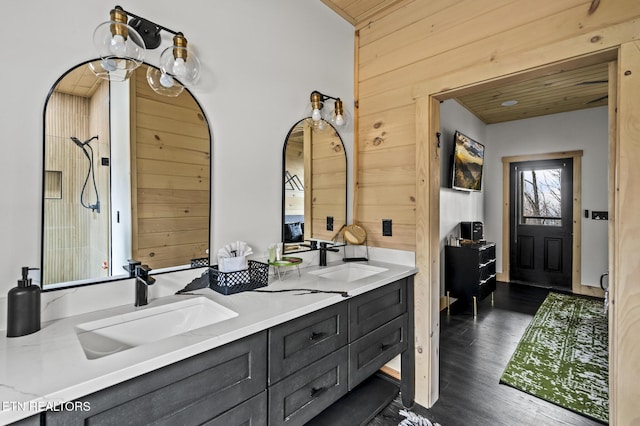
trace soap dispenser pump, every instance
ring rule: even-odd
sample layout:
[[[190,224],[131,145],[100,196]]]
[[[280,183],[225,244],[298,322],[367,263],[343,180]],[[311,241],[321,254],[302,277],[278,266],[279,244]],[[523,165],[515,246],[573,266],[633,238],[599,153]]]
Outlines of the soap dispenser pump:
[[[18,280],[18,285],[8,292],[7,303],[7,337],[18,337],[33,333],[40,330],[41,326],[41,290],[39,286],[32,284],[32,280],[28,276],[29,270],[33,270],[38,268],[22,267],[22,279]]]

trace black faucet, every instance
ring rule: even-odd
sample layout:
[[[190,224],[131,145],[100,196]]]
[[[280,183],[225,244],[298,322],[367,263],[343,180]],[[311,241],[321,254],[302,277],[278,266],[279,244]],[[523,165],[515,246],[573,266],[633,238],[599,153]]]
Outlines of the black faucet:
[[[135,268],[136,287],[135,292],[135,307],[143,306],[148,304],[148,286],[154,284],[156,280],[148,274],[152,270],[146,265],[142,265],[138,264]]]
[[[134,278],[136,275],[136,267],[142,264],[141,263],[141,262],[133,259],[129,259],[127,265],[123,265],[123,269],[128,272],[129,276],[129,278]]]
[[[333,247],[328,247],[329,243],[325,242],[321,242],[319,252],[320,250],[320,255],[319,266],[327,266],[327,251],[335,252],[339,252],[339,248]]]

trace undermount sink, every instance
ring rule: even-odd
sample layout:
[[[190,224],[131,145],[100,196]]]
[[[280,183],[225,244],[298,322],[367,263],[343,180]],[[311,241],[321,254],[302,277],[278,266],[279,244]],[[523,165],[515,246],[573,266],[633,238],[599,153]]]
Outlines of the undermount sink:
[[[309,273],[323,278],[341,281],[350,282],[365,278],[387,271],[389,269],[358,263],[344,263],[346,264],[325,268],[311,272]]]
[[[110,317],[77,325],[75,329],[78,338],[87,358],[94,359],[102,357],[138,346],[158,341],[173,336],[194,330],[235,317],[237,313],[223,306],[204,297],[198,297],[154,307],[149,307],[125,314]]]

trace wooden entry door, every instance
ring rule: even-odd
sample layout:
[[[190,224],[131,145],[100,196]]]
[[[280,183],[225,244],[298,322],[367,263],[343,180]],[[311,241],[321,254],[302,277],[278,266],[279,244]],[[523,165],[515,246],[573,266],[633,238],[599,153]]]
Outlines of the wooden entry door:
[[[511,208],[510,217],[511,237],[510,246],[511,263],[510,280],[515,281],[570,288],[572,284],[573,178],[573,161],[571,157],[553,160],[530,161],[510,164],[510,202]]]

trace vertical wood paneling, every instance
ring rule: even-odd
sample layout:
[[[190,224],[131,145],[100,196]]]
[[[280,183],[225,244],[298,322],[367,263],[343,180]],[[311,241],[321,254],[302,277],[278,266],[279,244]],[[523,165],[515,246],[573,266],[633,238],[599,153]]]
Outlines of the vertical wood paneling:
[[[619,149],[618,126],[619,119],[618,110],[618,81],[619,65],[617,60],[610,63],[608,73],[609,80],[608,85],[609,104],[608,108],[609,124],[609,167],[608,186],[609,192],[608,203],[609,207],[608,242],[608,259],[609,273],[608,277],[609,291],[609,312],[615,315],[616,311],[611,301],[617,298],[616,286],[619,257],[616,252],[617,248],[618,204],[619,198],[617,194],[619,170]],[[617,384],[614,380],[617,369],[616,352],[610,349],[616,344],[617,330],[615,326],[618,322],[615,318],[609,322],[610,360],[609,390],[610,396],[609,413],[616,413],[618,400],[617,393]],[[616,415],[612,415],[609,420],[613,420]]]
[[[640,399],[640,363],[637,358],[640,348],[640,288],[637,283],[640,272],[640,263],[637,258],[640,251],[640,222],[637,217],[640,206],[640,199],[638,195],[638,183],[640,179],[640,106],[637,95],[640,91],[640,42],[634,41],[622,45],[620,51],[618,82],[618,119],[617,123],[618,147],[615,206],[616,218],[614,224],[615,280],[613,286],[610,316],[612,333],[610,339],[612,357],[611,361],[611,393],[615,396],[610,417],[610,424],[629,425],[640,425],[640,409],[637,404]]]
[[[110,265],[111,246],[110,211],[110,166],[104,166],[100,163],[102,158],[110,158],[110,151],[109,104],[110,100],[109,93],[109,85],[102,81],[89,102],[90,119],[89,126],[91,135],[99,135],[99,142],[94,144],[94,168],[97,186],[100,197],[100,209],[101,213],[92,215],[92,219],[89,230],[90,248],[90,273],[92,277],[110,275],[109,269],[103,268],[102,264]]]
[[[132,151],[135,162],[132,168],[135,199],[132,245],[134,258],[154,269],[190,263],[190,259],[207,257],[209,238],[210,162],[210,142],[208,126],[200,108],[192,97],[186,91],[176,98],[163,97],[152,91],[146,81],[146,66],[136,70],[134,88],[135,106],[132,124],[135,136]]]
[[[108,84],[102,84],[91,98],[87,98],[54,92],[48,100],[45,121],[45,151],[44,164],[45,170],[61,171],[62,199],[44,199],[45,222],[44,226],[43,269],[43,284],[77,280],[106,275],[101,262],[109,260],[108,217],[109,169],[100,166],[100,156],[109,156],[108,117]],[[93,212],[81,206],[80,199],[82,188],[88,169],[88,162],[82,151],[69,137],[74,136],[83,141],[95,135],[99,135],[99,140],[92,141],[96,182],[101,199],[101,213]],[[85,193],[90,197],[85,199],[91,204],[95,203],[93,185],[90,178]],[[99,116],[106,113],[105,119],[101,120]]]

